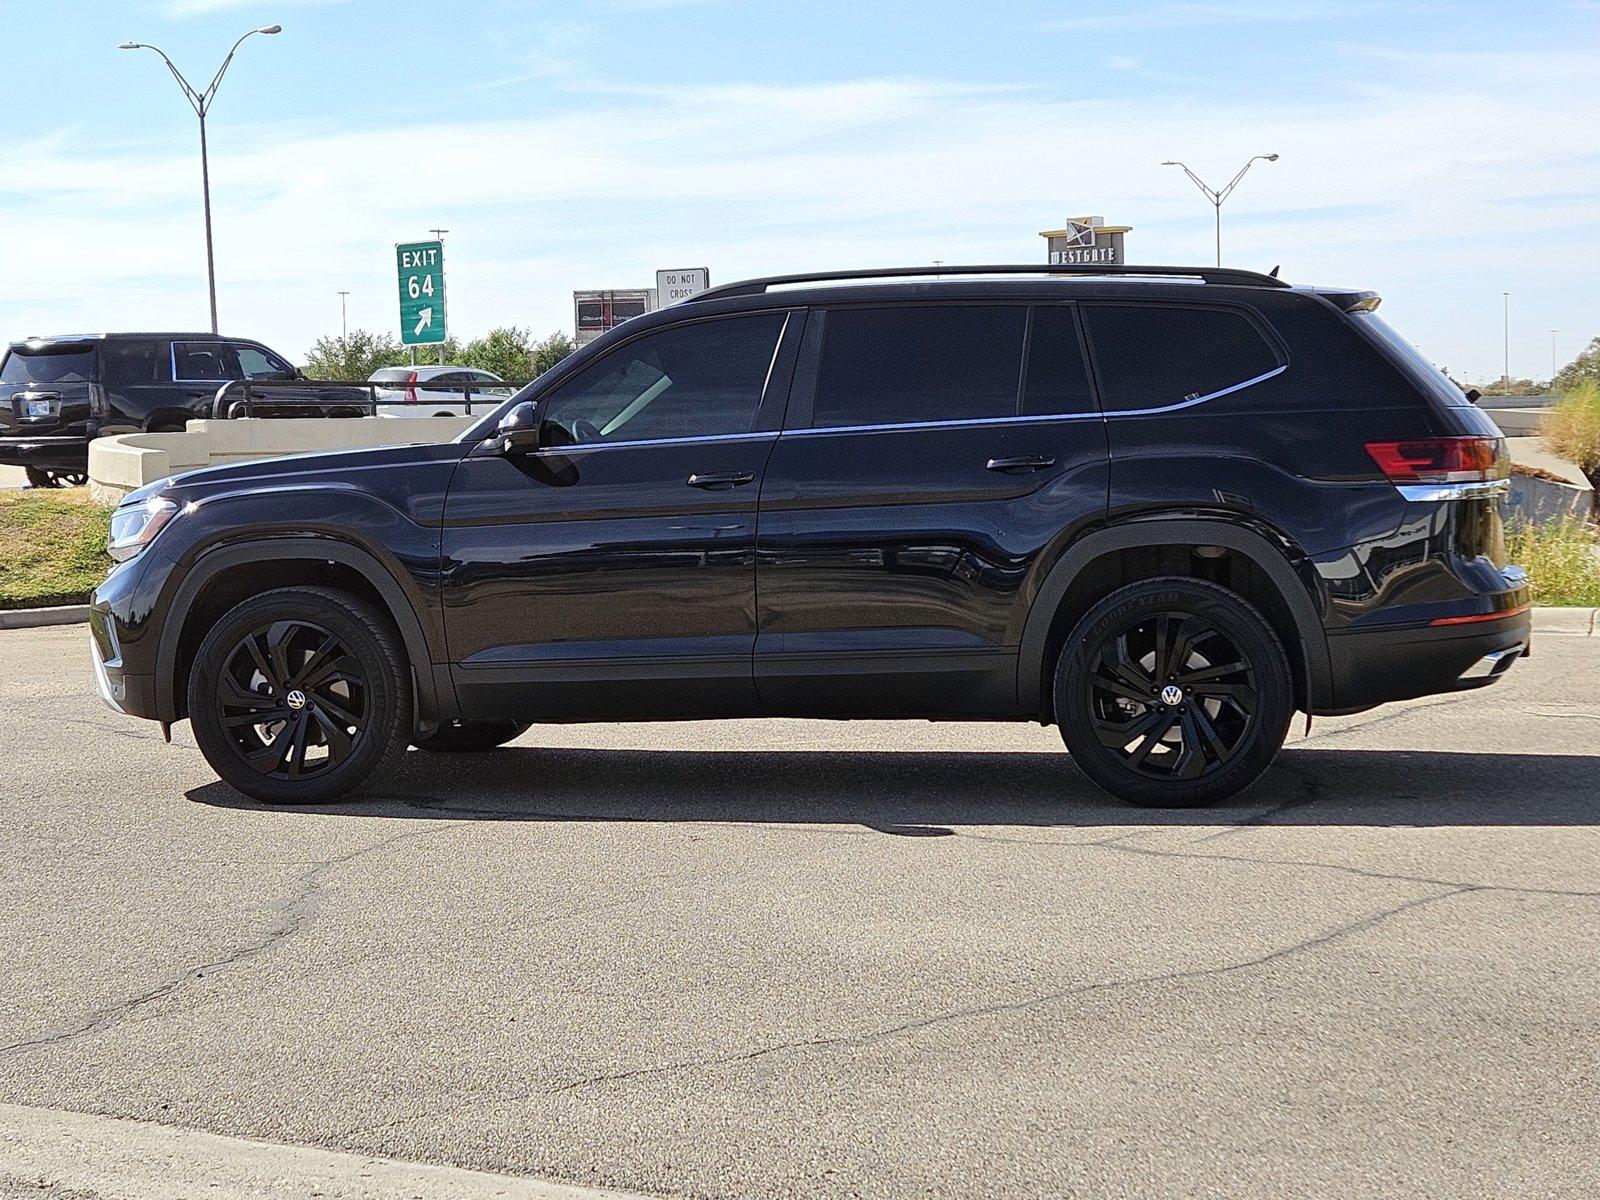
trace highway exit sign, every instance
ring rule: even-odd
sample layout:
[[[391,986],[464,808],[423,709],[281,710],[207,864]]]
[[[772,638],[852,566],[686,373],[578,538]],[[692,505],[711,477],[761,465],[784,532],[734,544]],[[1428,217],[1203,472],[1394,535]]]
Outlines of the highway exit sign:
[[[446,320],[442,242],[436,241],[396,244],[401,340],[404,345],[442,344],[446,339]]]

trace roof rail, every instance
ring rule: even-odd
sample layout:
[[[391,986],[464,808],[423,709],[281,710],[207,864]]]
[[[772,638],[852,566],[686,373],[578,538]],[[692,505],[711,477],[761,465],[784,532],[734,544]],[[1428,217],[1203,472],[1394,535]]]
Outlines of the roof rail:
[[[1289,284],[1273,276],[1244,269],[1147,265],[1023,264],[1019,265],[950,265],[844,270],[763,277],[716,286],[695,295],[685,302],[700,302],[712,299],[763,294],[775,286],[839,281],[899,278],[935,278],[951,276],[1055,275],[1064,276],[1147,276],[1197,279],[1205,283],[1280,288],[1287,288]]]

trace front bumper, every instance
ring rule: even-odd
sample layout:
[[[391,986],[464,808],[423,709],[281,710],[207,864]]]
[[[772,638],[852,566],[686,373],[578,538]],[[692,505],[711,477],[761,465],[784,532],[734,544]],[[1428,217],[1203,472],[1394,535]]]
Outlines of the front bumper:
[[[82,471],[87,469],[88,443],[83,436],[0,436],[0,464],[60,470]]]
[[[113,568],[107,578],[91,597],[88,612],[91,664],[97,691],[103,701],[118,713],[149,719],[158,719],[154,670],[138,670],[124,638],[128,628],[127,618],[134,601],[133,586],[137,579],[139,564],[137,559]]]

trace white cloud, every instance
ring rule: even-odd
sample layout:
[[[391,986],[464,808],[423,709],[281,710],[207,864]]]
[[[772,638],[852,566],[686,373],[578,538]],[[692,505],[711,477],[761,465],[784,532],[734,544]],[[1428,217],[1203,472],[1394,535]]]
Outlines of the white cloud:
[[[1250,154],[1274,149],[1283,161],[1258,166],[1225,210],[1225,258],[1262,269],[1282,261],[1287,278],[1378,286],[1405,315],[1404,329],[1453,368],[1485,376],[1498,373],[1498,313],[1476,313],[1476,290],[1498,302],[1503,287],[1565,297],[1563,316],[1526,311],[1529,328],[1600,328],[1600,307],[1586,281],[1600,255],[1593,165],[1600,98],[1569,84],[1586,59],[1576,50],[1498,63],[1493,90],[1477,86],[1485,72],[1431,56],[1385,66],[1357,93],[1306,92],[1268,107],[1237,101],[1200,104],[1184,92],[1113,101],[1054,101],[1023,91],[890,78],[794,87],[729,85],[668,89],[599,89],[579,112],[388,129],[212,127],[220,299],[225,324],[296,354],[338,320],[336,289],[351,288],[351,324],[384,329],[394,324],[391,245],[442,223],[453,231],[447,239],[452,329],[471,335],[495,324],[568,326],[573,287],[644,285],[656,266],[709,264],[716,279],[775,271],[932,261],[1039,261],[1037,231],[1083,211],[1134,224],[1130,250],[1138,261],[1210,261],[1210,209],[1162,159],[1180,155],[1204,175],[1226,177]],[[0,328],[21,333],[73,327],[201,323],[205,314],[196,164],[184,138],[165,152],[93,145],[78,131],[17,147],[0,182],[0,220],[11,229],[11,286],[0,299]],[[448,171],[417,159],[418,146],[448,146]]]

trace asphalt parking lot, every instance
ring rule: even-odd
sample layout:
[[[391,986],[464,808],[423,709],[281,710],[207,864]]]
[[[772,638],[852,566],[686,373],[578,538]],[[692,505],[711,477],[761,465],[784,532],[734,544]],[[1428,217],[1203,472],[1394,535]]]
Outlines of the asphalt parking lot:
[[[1130,810],[1092,790],[1050,730],[1009,725],[788,722],[534,729],[512,748],[470,761],[417,755],[376,799],[317,810],[265,811],[214,780],[183,727],[167,748],[156,729],[103,710],[87,679],[82,627],[1,632],[0,1102],[651,1193],[725,1197],[1595,1196],[1600,1181],[1600,638],[1546,633],[1504,684],[1299,728],[1266,782],[1235,804],[1187,814]],[[61,1194],[0,1169],[1,1194]]]

